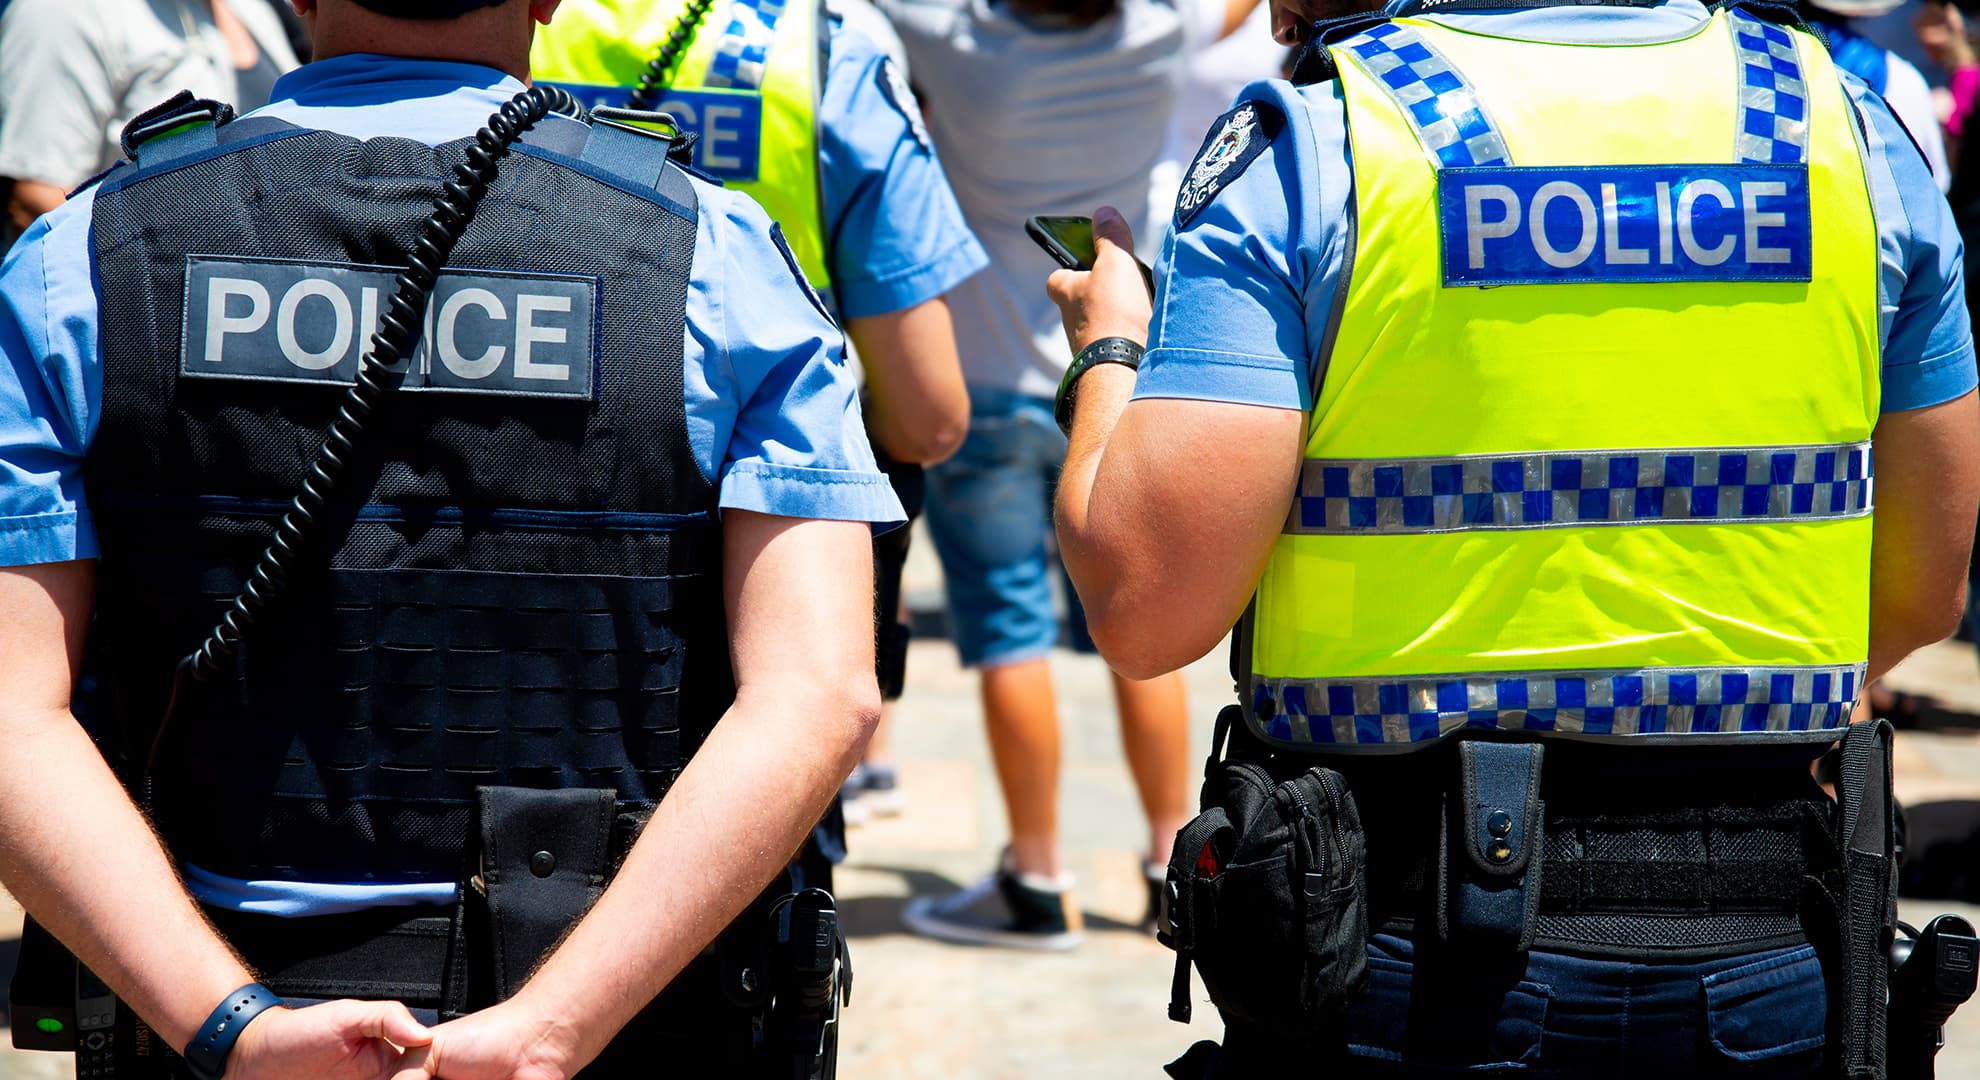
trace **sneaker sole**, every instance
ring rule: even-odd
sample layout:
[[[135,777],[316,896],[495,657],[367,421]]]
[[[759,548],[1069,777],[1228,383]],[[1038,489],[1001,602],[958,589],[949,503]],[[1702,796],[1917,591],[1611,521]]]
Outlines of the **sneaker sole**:
[[[847,827],[857,827],[865,824],[869,821],[871,814],[871,808],[865,804],[865,798],[841,802],[841,811],[844,822]]]
[[[1000,947],[1031,951],[1062,952],[1074,949],[1083,942],[1083,931],[1063,931],[1050,934],[965,926],[944,921],[930,914],[936,898],[922,897],[911,902],[903,911],[903,922],[910,931],[919,935],[956,944]]]

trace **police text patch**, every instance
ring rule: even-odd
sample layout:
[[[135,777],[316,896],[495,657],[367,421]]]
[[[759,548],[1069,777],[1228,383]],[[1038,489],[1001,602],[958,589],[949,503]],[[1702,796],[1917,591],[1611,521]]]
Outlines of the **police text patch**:
[[[1449,286],[1618,282],[1805,282],[1811,279],[1811,224],[1807,168],[1802,165],[1656,165],[1644,166],[1446,168],[1437,173],[1444,284]]]
[[[1284,117],[1274,106],[1260,102],[1245,102],[1222,116],[1214,123],[1183,181],[1175,208],[1175,226],[1181,228],[1214,199],[1218,192],[1241,174],[1251,161],[1261,154],[1282,127]]]
[[[225,259],[195,255],[188,258],[180,371],[185,376],[349,384],[394,293],[395,270],[380,267],[253,259]],[[597,353],[595,322],[597,284],[594,279],[564,275],[442,269],[402,389],[593,399]]]

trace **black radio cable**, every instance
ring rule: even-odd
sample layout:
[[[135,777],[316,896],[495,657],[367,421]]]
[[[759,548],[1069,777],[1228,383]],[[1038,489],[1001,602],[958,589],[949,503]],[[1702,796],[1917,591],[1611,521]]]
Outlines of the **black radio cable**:
[[[150,802],[151,777],[187,679],[203,681],[217,672],[272,600],[284,590],[287,576],[302,553],[373,412],[394,384],[387,379],[402,372],[414,348],[440,270],[466,230],[495,176],[499,163],[520,136],[553,112],[581,118],[585,111],[569,93],[553,86],[536,86],[509,100],[477,133],[421,228],[413,253],[395,281],[395,293],[322,444],[311,463],[302,484],[242,588],[200,646],[176,665],[170,696],[146,758],[142,775],[144,800]]]
[[[687,45],[712,7],[715,0],[688,0],[687,6],[673,24],[657,53],[641,74],[627,106],[628,110],[646,112],[654,111],[662,95],[671,87],[672,71]]]

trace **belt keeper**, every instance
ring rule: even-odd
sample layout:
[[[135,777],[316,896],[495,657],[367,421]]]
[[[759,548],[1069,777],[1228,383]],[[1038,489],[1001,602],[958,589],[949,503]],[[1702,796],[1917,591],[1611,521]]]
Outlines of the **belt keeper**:
[[[1533,743],[1517,744],[1467,740],[1458,745],[1460,781],[1451,795],[1442,826],[1439,920],[1441,936],[1447,944],[1473,951],[1526,952],[1532,944],[1541,891],[1543,811],[1540,784],[1544,747]]]

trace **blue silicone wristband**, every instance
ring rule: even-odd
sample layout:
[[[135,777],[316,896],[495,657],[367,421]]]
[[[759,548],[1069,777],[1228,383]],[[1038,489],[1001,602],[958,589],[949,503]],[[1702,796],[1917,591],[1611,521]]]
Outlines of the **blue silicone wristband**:
[[[212,1011],[183,1053],[186,1064],[199,1080],[218,1080],[225,1075],[228,1056],[248,1023],[267,1009],[283,1005],[283,1001],[263,984],[251,983],[233,992]]]

